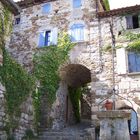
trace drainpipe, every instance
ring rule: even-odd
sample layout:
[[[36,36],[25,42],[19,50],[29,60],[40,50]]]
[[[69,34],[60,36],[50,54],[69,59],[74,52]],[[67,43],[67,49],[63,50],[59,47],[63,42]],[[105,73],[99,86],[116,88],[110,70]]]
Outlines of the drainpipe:
[[[113,110],[115,110],[115,100],[116,102],[115,93],[115,72],[114,59],[114,54],[115,50],[114,52],[115,44],[115,36],[113,30],[113,17],[111,17],[111,21],[109,22],[110,26],[110,30],[112,42],[112,80],[113,86],[112,84],[113,88],[112,86],[113,96]]]

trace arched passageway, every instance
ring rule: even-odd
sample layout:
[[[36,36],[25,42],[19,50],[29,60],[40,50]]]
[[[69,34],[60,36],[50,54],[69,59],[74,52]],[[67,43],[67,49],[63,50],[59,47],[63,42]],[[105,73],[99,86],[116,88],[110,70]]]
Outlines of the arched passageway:
[[[91,117],[91,112],[90,103],[90,93],[88,89],[87,89],[84,91],[83,88],[86,84],[91,82],[91,74],[90,70],[86,67],[82,65],[78,64],[70,64],[64,67],[63,66],[63,71],[61,74],[61,79],[66,82],[66,83],[68,87],[68,92],[66,102],[66,123],[69,124],[73,124],[76,122],[80,122],[81,118],[88,119]],[[82,92],[88,93],[84,95],[82,93],[84,93]]]

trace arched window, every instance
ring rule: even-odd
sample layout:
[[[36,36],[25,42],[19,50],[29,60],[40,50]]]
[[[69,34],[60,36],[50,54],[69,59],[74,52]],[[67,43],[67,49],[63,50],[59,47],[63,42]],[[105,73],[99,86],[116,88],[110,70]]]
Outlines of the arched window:
[[[138,132],[138,126],[137,122],[138,124],[137,116],[136,112],[133,110],[131,110],[131,116],[130,129],[130,134],[135,134],[135,136]]]
[[[43,4],[42,10],[43,14],[47,14],[50,13],[51,9],[51,5],[52,4],[48,3],[44,5]]]
[[[73,0],[73,8],[77,8],[81,7],[81,0]]]
[[[70,29],[71,31],[71,39],[73,42],[82,41],[84,40],[84,30],[85,26],[82,24],[73,24]]]

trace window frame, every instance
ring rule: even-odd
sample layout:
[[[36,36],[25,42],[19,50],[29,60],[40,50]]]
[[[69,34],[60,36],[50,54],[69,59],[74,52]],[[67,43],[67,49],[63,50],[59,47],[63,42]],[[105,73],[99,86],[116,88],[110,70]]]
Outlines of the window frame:
[[[71,41],[74,42],[81,42],[85,41],[85,25],[82,23],[75,23],[71,25],[70,30]],[[77,36],[78,33],[83,33],[78,35]]]
[[[20,15],[16,15],[18,16],[15,16],[14,23],[12,24],[16,25],[19,25],[21,23],[21,19]],[[17,23],[17,19],[19,19],[18,21]]]
[[[48,3],[43,4],[42,7],[42,12],[43,14],[47,14],[51,13],[52,9],[52,7],[51,3],[48,2]],[[49,6],[47,10],[45,10],[45,6]]]
[[[73,9],[81,8],[82,6],[82,0],[72,0],[72,5]],[[80,4],[79,5],[75,2],[78,1],[76,2],[80,1]],[[76,4],[78,5],[75,5]]]
[[[46,32],[45,30],[45,37],[44,46],[50,46],[51,42],[51,35],[52,31],[51,30],[47,30]]]
[[[129,53],[133,53],[136,54],[138,52],[131,51],[127,51],[127,70],[129,74],[140,74],[140,64],[138,65],[139,64],[135,63],[136,67],[136,69],[139,69],[137,72],[137,70],[135,71],[131,70],[133,71],[130,71],[130,66],[129,62],[130,64],[129,59]],[[140,52],[139,54],[139,60],[140,58]],[[136,59],[136,55],[135,58]],[[134,61],[136,62],[136,60]],[[133,63],[133,65],[134,65],[134,64]],[[139,65],[139,68],[138,67]]]
[[[132,29],[136,29],[140,28],[140,20],[139,22],[140,18],[140,13],[134,13],[136,14],[132,14],[125,16],[126,22],[126,29],[128,30]],[[138,26],[139,27],[133,27],[135,26],[134,23],[134,17],[137,16],[138,20],[137,22]],[[129,24],[129,22],[130,22],[130,23]]]

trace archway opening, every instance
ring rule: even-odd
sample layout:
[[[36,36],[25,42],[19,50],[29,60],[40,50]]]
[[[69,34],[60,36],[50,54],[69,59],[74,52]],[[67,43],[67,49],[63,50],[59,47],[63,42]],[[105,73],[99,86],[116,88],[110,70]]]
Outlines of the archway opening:
[[[90,100],[90,92],[88,88],[88,86],[84,86],[91,82],[91,74],[90,70],[86,67],[82,65],[78,64],[69,64],[63,68],[63,73],[61,76],[62,79],[67,83],[68,87],[68,93],[66,101],[66,123],[71,125],[72,124],[78,123],[82,120],[80,119],[90,119],[91,115]]]
[[[123,107],[119,109],[127,109],[131,110],[131,117],[128,121],[129,132],[130,136],[130,140],[139,140],[138,133],[138,119],[137,114],[135,110],[129,107]]]

